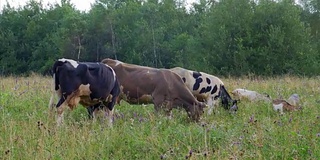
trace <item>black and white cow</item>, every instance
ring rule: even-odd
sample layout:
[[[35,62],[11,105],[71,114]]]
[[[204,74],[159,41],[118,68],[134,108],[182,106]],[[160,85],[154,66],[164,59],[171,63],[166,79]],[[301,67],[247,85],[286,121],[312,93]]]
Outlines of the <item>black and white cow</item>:
[[[117,99],[120,93],[120,87],[118,82],[114,71],[111,67],[107,65],[102,63],[84,62],[77,62],[73,60],[64,58],[56,61],[53,66],[53,92],[49,103],[49,107],[51,107],[53,102],[54,90],[60,99],[56,105],[58,115],[57,120],[57,124],[60,125],[63,120],[63,111],[68,105],[71,110],[75,107],[80,103],[87,108],[90,116],[94,118],[95,111],[102,107],[106,112],[109,117],[110,124],[112,124],[113,114],[113,109]]]
[[[223,106],[226,110],[231,108],[236,111],[238,109],[237,104],[237,100],[233,100],[230,96],[226,89],[225,90],[224,83],[217,77],[203,72],[199,72],[193,71],[179,67],[169,69],[173,72],[177,74],[181,77],[185,84],[197,99],[200,101],[206,102],[206,103],[209,107],[208,115],[209,114],[211,114],[213,109],[215,105],[216,106],[218,102],[218,98],[220,98]]]

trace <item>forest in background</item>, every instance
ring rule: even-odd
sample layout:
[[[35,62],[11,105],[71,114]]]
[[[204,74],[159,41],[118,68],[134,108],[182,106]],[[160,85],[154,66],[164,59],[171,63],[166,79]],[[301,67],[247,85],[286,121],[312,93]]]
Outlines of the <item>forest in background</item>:
[[[293,0],[201,0],[198,4],[194,3],[190,8],[186,8],[184,0],[97,0],[88,12],[78,10],[69,0],[61,0],[61,4],[55,4],[49,5],[30,0],[28,4],[22,7],[14,8],[8,4],[5,5],[0,14],[0,75],[20,75],[34,72],[42,74],[49,74],[52,65],[56,59],[64,57],[82,61],[99,61],[107,57],[121,60],[125,62],[160,68],[169,68],[177,66],[218,75],[228,75],[235,76],[252,74],[256,75],[271,76],[287,74],[308,76],[319,75],[320,71],[320,0],[298,0],[299,5]]]

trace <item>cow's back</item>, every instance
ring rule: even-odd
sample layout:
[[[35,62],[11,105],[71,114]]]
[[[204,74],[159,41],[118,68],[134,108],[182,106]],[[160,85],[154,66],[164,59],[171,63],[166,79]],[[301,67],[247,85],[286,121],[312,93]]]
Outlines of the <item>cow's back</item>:
[[[113,68],[116,74],[120,84],[123,88],[123,93],[129,97],[138,99],[140,97],[146,95],[150,95],[154,90],[158,81],[161,81],[163,77],[158,75],[160,74],[159,70],[153,68],[134,65],[123,64],[113,65],[109,65]]]
[[[177,74],[181,77],[185,84],[192,93],[194,95],[200,100],[207,99],[211,95],[217,93],[220,89],[220,85],[224,85],[224,83],[217,77],[203,72],[199,72],[193,71],[179,67],[177,67],[170,69],[170,70]]]
[[[91,89],[95,91],[96,92],[100,92],[101,94],[105,93],[109,93],[113,88],[114,85],[116,85],[116,77],[114,72],[112,68],[102,63],[97,63],[97,65],[92,66],[92,64],[91,63],[89,67],[93,67],[88,69],[88,75],[87,80],[88,84],[90,84]]]
[[[184,83],[184,82],[180,76],[174,72],[170,70],[166,69],[162,69],[159,71],[161,71],[165,81],[164,81],[168,87],[168,91],[171,95],[173,99],[179,99],[181,100],[180,104],[176,104],[179,105],[198,105],[199,102],[197,100],[193,95],[192,93]],[[159,83],[161,83],[160,81]]]

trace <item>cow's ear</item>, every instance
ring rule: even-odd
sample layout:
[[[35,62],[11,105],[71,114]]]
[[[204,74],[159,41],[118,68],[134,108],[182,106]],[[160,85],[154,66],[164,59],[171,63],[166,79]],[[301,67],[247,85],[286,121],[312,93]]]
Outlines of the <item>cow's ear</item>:
[[[76,69],[76,74],[80,76],[82,76],[86,74],[88,67],[87,69],[87,65],[83,64],[79,64]]]

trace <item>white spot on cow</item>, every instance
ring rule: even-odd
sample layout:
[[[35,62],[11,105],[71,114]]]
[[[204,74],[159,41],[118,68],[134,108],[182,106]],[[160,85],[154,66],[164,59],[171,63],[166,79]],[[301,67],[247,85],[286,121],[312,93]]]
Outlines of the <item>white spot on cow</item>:
[[[79,66],[78,62],[74,61],[76,60],[62,58],[62,59],[57,60],[63,62],[68,62],[75,68],[77,68],[78,64]]]
[[[283,114],[283,103],[278,103],[280,104],[273,104],[273,107],[274,111],[280,111],[281,114]]]

